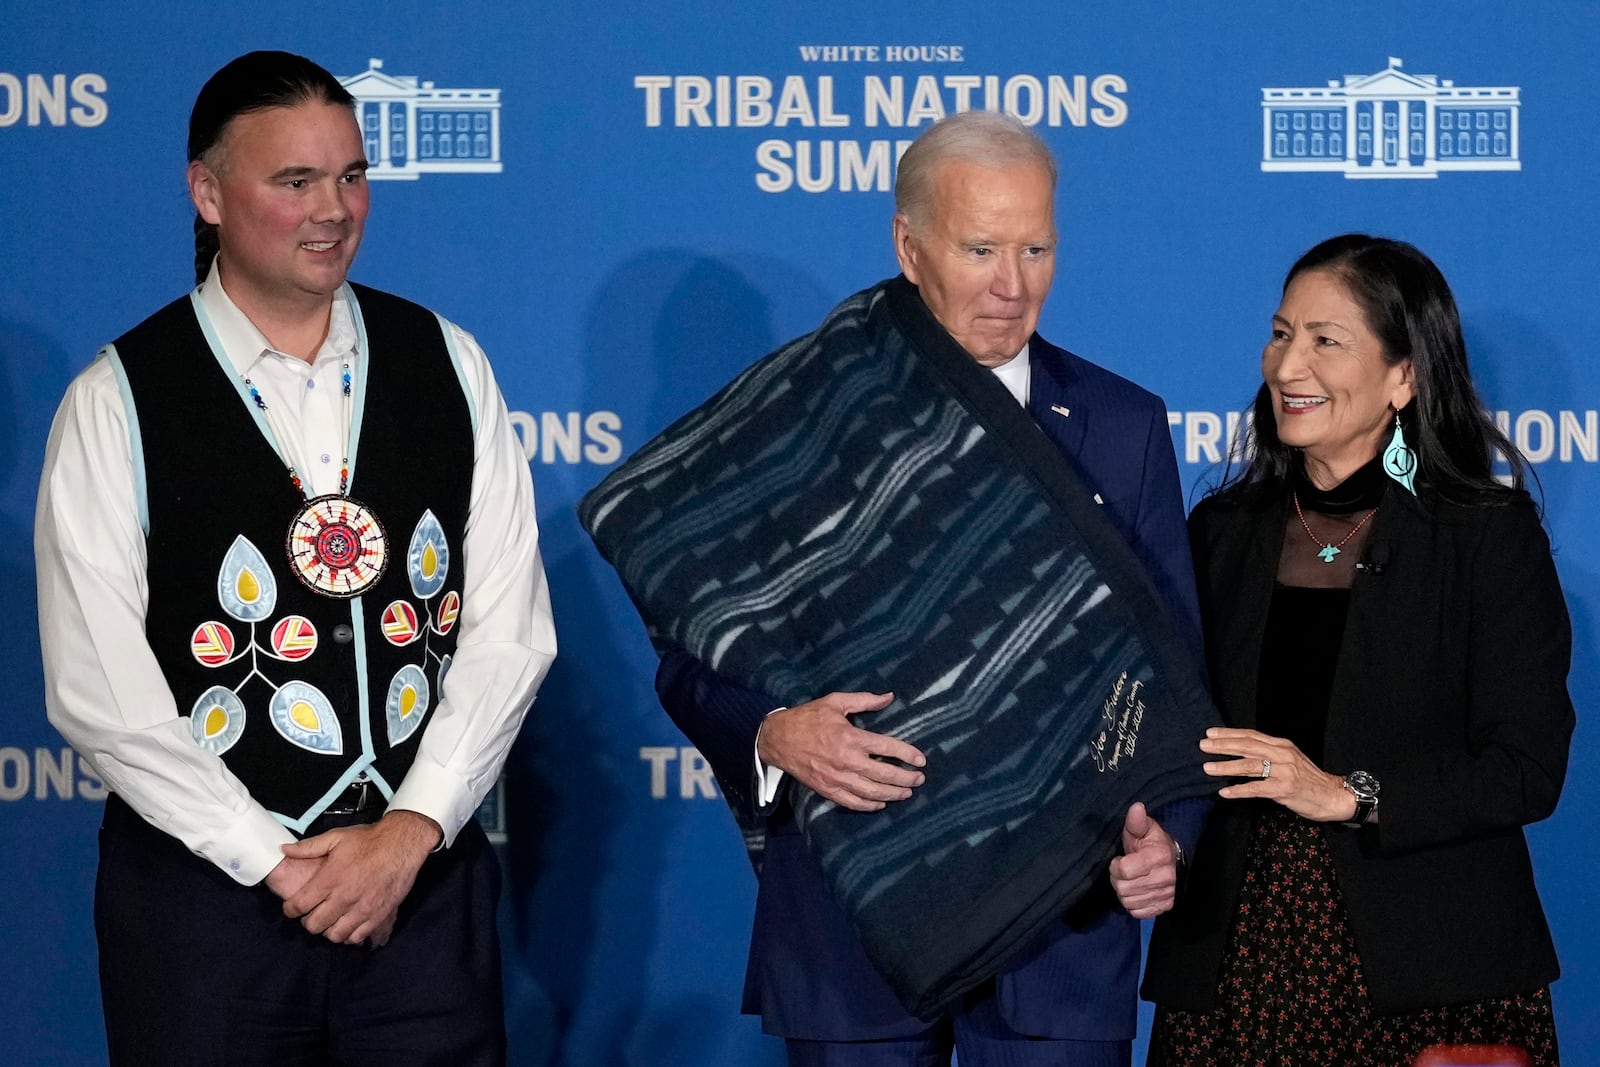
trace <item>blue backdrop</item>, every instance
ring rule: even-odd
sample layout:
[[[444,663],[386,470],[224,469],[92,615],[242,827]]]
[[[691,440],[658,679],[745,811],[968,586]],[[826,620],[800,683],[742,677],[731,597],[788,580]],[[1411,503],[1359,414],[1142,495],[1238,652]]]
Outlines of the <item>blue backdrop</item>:
[[[1567,788],[1557,815],[1529,832],[1565,973],[1554,992],[1568,1063],[1600,1063],[1600,931],[1591,899],[1600,861],[1589,847],[1600,747],[1585,717],[1598,679],[1600,374],[1592,358],[1600,239],[1593,81],[1600,6],[1586,0],[1194,4],[1163,0],[1124,5],[1026,0],[986,8],[940,0],[915,5],[693,3],[544,4],[349,1],[336,6],[8,4],[0,34],[0,487],[0,542],[18,565],[0,571],[7,620],[0,637],[8,695],[0,719],[0,1041],[11,1062],[77,1064],[103,1060],[90,905],[102,789],[43,719],[30,532],[39,465],[54,404],[97,347],[189,287],[192,256],[183,170],[187,112],[203,79],[234,54],[267,46],[307,53],[352,84],[374,161],[373,211],[355,278],[426,302],[476,333],[493,359],[531,461],[562,648],[487,817],[504,834],[507,997],[517,1064],[768,1064],[782,1055],[736,1007],[755,884],[707,768],[659,710],[649,684],[654,660],[630,605],[575,523],[573,503],[618,460],[776,343],[807,330],[841,297],[895,271],[889,236],[894,153],[932,119],[963,106],[1006,106],[1036,125],[1061,158],[1059,269],[1041,331],[1163,394],[1173,414],[1173,443],[1191,486],[1211,477],[1230,420],[1251,398],[1283,271],[1309,245],[1354,228],[1408,238],[1437,259],[1458,294],[1482,392],[1538,471],[1577,640],[1571,684],[1581,715]]]

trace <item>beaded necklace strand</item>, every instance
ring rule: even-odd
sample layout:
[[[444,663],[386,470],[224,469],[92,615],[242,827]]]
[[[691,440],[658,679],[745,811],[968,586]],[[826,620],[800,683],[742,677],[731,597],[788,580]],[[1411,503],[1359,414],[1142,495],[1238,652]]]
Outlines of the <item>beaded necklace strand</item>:
[[[1379,507],[1374,507],[1337,543],[1318,537],[1311,527],[1305,516],[1296,492],[1292,494],[1296,511],[1301,524],[1309,538],[1319,547],[1318,556],[1324,564],[1331,564],[1335,556],[1341,553],[1342,549],[1375,514]]]
[[[241,375],[242,381],[255,405],[261,411],[279,444],[280,453],[295,489],[309,500],[310,496],[302,484],[302,480],[287,451],[287,440],[260,391],[249,377]],[[349,440],[352,417],[352,377],[350,361],[344,360],[341,365],[343,424],[343,448],[338,495],[343,496],[347,493],[349,481]]]

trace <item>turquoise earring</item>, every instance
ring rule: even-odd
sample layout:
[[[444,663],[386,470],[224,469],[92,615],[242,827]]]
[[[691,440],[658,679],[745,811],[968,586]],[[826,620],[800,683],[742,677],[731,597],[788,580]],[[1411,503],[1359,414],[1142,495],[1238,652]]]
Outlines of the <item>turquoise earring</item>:
[[[1402,430],[1400,418],[1397,410],[1393,436],[1383,454],[1382,460],[1384,471],[1392,478],[1415,496],[1414,475],[1417,465],[1417,453],[1407,445]]]

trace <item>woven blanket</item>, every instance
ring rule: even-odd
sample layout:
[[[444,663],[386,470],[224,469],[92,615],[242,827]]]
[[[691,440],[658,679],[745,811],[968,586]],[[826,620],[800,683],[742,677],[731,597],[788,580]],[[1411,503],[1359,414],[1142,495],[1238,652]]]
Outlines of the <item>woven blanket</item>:
[[[1196,744],[1214,717],[1198,663],[1168,624],[1165,609],[1131,549],[1093,501],[1093,492],[1002,386],[940,327],[910,282],[898,277],[847,299],[812,333],[765,357],[647,444],[582,500],[579,519],[615,568],[656,641],[678,645],[731,680],[792,706],[832,691],[894,691],[889,708],[857,717],[858,726],[903,739],[927,754],[926,783],[911,798],[870,814],[848,811],[791,782],[807,841],[873,962],[912,1012],[927,1017],[994,974],[1104,873],[1132,801],[1155,805],[1211,792]]]

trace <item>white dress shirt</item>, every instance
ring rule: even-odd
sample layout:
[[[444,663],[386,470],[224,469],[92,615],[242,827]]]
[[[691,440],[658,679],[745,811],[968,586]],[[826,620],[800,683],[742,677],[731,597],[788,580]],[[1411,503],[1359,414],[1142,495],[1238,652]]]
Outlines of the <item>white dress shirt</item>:
[[[1026,343],[1018,354],[1006,363],[989,369],[1025,411],[1029,403],[1031,383],[1031,365],[1029,348]],[[757,750],[754,764],[756,777],[757,805],[764,809],[774,805],[785,774],[778,767],[765,765],[759,755],[760,728],[757,734]],[[779,708],[773,712],[787,709]],[[1099,502],[1098,494],[1095,499]]]
[[[143,634],[148,600],[146,549],[124,400],[105,352],[70,384],[54,420],[44,460],[35,530],[41,636],[49,719],[113,790],[145,819],[248,886],[259,882],[282,860],[280,845],[294,840],[215,755],[198,746]],[[460,558],[466,560],[457,649],[412,766],[388,804],[433,818],[450,845],[496,780],[531,702],[556,653],[556,637],[540,554],[531,475],[488,361],[471,335],[450,324],[449,340],[463,370],[476,423],[468,519]],[[251,379],[272,411],[271,424],[310,495],[338,492],[346,430],[341,382],[343,360],[359,375],[363,358],[345,287],[334,300],[327,337],[311,363],[275,350],[223,290],[215,264],[197,293],[223,352],[237,374]]]
[[[1030,400],[1031,378],[1031,362],[1029,348],[1026,344],[1018,355],[1003,364],[990,368],[995,377],[1002,383],[1021,406],[1026,409]]]

